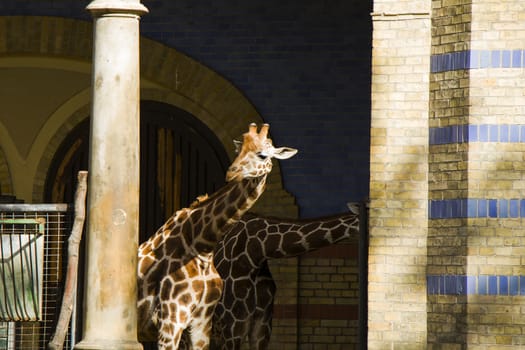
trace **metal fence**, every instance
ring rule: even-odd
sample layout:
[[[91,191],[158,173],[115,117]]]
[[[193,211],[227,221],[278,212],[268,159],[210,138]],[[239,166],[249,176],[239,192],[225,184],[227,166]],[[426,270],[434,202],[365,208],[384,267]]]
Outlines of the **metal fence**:
[[[60,308],[66,270],[67,242],[71,227],[71,217],[66,204],[42,204],[38,205],[20,204],[0,204],[0,350],[23,349],[45,349],[54,331]],[[66,340],[65,349],[72,349],[74,342],[73,335],[75,326],[73,322]]]

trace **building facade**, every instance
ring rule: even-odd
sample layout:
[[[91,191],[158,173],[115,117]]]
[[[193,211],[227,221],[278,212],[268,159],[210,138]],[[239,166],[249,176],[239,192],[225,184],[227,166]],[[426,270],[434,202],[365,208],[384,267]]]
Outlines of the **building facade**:
[[[150,12],[141,18],[141,99],[183,111],[202,124],[214,139],[212,149],[222,148],[221,159],[233,159],[232,139],[240,135],[249,122],[269,122],[275,143],[298,148],[300,154],[276,169],[267,193],[256,210],[272,215],[311,217],[343,212],[347,202],[369,200],[369,236],[366,298],[359,297],[357,279],[363,278],[352,243],[343,253],[330,249],[315,255],[273,262],[271,267],[279,283],[272,346],[290,349],[344,349],[361,346],[371,349],[485,349],[517,348],[525,343],[525,328],[521,311],[525,293],[523,227],[525,213],[524,160],[525,129],[524,90],[525,42],[525,5],[519,0],[493,1],[488,0],[260,1],[142,1]],[[2,1],[0,13],[0,193],[33,203],[49,200],[49,174],[62,169],[56,155],[66,160],[74,141],[60,153],[69,135],[89,117],[92,37],[91,19],[85,8],[90,1],[23,1]],[[358,334],[357,304],[367,305],[366,336]]]

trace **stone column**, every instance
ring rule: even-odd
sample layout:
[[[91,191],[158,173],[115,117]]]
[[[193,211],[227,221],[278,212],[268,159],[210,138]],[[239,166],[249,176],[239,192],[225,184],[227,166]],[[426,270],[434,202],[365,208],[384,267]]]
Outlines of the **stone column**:
[[[138,0],[95,0],[86,7],[94,16],[94,45],[92,81],[93,93],[88,198],[87,253],[87,274],[85,287],[83,340],[74,348],[79,349],[143,349],[137,340],[136,283],[136,273],[138,234],[139,183],[139,17],[148,11]]]

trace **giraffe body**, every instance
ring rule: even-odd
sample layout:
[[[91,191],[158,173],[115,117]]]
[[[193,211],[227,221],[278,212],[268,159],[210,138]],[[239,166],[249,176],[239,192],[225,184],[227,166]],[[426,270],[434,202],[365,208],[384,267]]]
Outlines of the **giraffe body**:
[[[304,220],[291,220],[245,215],[226,235],[217,247],[214,258],[217,269],[224,282],[223,294],[214,312],[213,327],[212,349],[232,350],[241,348],[242,342],[248,337],[250,349],[267,350],[270,339],[273,304],[276,287],[267,264],[268,259],[292,257],[335,243],[359,232],[359,215],[355,213],[346,213],[341,215]]]
[[[213,264],[213,252],[218,242],[222,237],[256,201],[264,190],[267,175],[272,169],[271,158],[285,159],[294,155],[298,151],[288,148],[274,148],[270,139],[267,138],[268,124],[263,125],[258,134],[256,125],[251,124],[248,133],[244,134],[242,146],[237,157],[229,168],[226,176],[227,184],[209,197],[205,196],[199,198],[190,207],[179,210],[149,239],[140,245],[138,255],[138,321],[139,339],[143,341],[157,340],[158,349],[177,349],[183,332],[189,333],[189,345],[194,349],[208,349],[212,316],[222,290],[222,281]]]

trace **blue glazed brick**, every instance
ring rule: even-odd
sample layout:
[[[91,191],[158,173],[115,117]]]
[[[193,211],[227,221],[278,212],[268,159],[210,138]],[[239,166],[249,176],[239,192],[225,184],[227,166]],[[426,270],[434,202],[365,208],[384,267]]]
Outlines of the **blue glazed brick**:
[[[482,50],[480,54],[480,68],[488,68],[490,65],[490,51],[484,50]]]
[[[462,125],[461,132],[461,140],[459,140],[463,143],[464,142],[468,142],[469,130],[469,125]]]
[[[432,145],[436,144],[436,128],[430,128],[429,131],[429,144]]]
[[[453,218],[454,216],[454,214],[457,210],[457,203],[453,200],[446,200],[444,203],[445,208],[444,213],[444,218]]]
[[[432,294],[437,295],[439,294],[440,288],[440,276],[430,276],[432,277],[431,281],[430,285],[431,283]]]
[[[466,276],[466,284],[467,288],[466,293],[467,295],[471,295],[476,294],[476,277],[474,276]]]
[[[488,276],[488,294],[491,295],[497,295],[498,293],[498,280],[497,276]]]
[[[515,68],[520,68],[522,65],[522,51],[520,50],[513,50],[512,53],[512,67]]]
[[[499,140],[499,126],[497,125],[489,125],[489,141],[492,142],[498,142]]]
[[[494,68],[499,68],[501,64],[501,51],[499,50],[493,50],[491,54],[491,67]]]
[[[519,200],[515,199],[511,199],[510,202],[509,210],[509,214],[511,218],[518,218],[519,216]]]
[[[525,125],[520,125],[520,142],[525,142]]]
[[[447,295],[455,295],[460,294],[459,291],[458,280],[458,276],[447,276],[447,280],[445,280],[446,287],[447,291]]]
[[[438,202],[431,200],[429,202],[429,215],[431,219],[435,219],[439,218]]]
[[[494,218],[496,218],[498,214],[497,201],[492,199],[490,200],[489,201],[489,217]]]
[[[437,201],[435,202],[437,213],[437,217],[440,218],[445,218],[446,216],[446,211],[447,207],[445,202],[443,201]]]
[[[456,276],[452,275],[448,275],[450,276],[445,276],[445,294],[448,295],[453,295],[458,294],[457,291],[457,281]]]
[[[462,218],[467,217],[468,211],[467,213],[468,208],[468,204],[467,199],[460,199],[459,202],[460,209],[458,214],[457,217],[461,217]]]
[[[449,128],[450,130],[450,143],[457,143],[459,138],[458,137],[458,127],[457,125],[453,125]]]
[[[477,216],[481,218],[486,217],[487,217],[487,200],[483,199],[479,199],[481,200],[478,200],[478,214]]]
[[[484,124],[480,125],[479,126],[479,140],[480,142],[484,142],[488,141],[488,125]]]
[[[509,216],[508,213],[508,201],[504,199],[500,199],[499,202],[499,217],[503,218],[507,218]]]
[[[478,216],[478,200],[476,199],[468,199],[467,202],[467,215],[469,218],[473,218]]]
[[[468,128],[468,137],[467,141],[470,142],[474,142],[478,141],[478,126],[476,125],[469,125]]]
[[[435,55],[432,55],[431,58],[431,64],[430,62],[431,67],[431,71],[432,73],[436,73],[440,71],[439,70],[438,65],[439,57]]]
[[[510,68],[511,64],[511,52],[508,50],[503,50],[502,53],[502,62],[501,67],[506,68]]]
[[[509,142],[509,126],[507,125],[500,125],[500,142]]]
[[[443,69],[444,71],[448,71],[452,70],[452,53],[447,53],[444,58],[445,58]]]
[[[456,276],[456,280],[457,292],[458,295],[466,295],[467,293],[467,276]]]
[[[519,277],[517,276],[510,276],[509,281],[509,295],[513,295],[512,296],[520,294],[519,293]]]
[[[478,294],[481,295],[487,295],[488,293],[488,276],[483,275],[478,277]]]
[[[468,63],[468,68],[472,69],[476,69],[479,68],[479,51],[477,50],[471,50],[470,53]]]
[[[499,295],[509,295],[509,278],[506,276],[499,276]]]
[[[435,294],[434,281],[434,276],[428,275],[427,278],[427,295],[431,295]]]
[[[510,139],[509,141],[514,143],[519,142],[519,126],[517,125],[511,125],[510,128]]]
[[[493,295],[508,296],[525,295],[525,276],[489,275],[472,276],[462,275],[427,275],[427,295]]]
[[[520,217],[525,218],[525,200],[521,199],[523,200],[520,200]]]
[[[451,143],[452,137],[452,128],[450,127],[446,127],[442,129],[443,134],[442,143]]]
[[[461,70],[466,69],[466,51],[459,51],[461,52],[456,52],[457,64],[456,68],[457,70]]]
[[[461,61],[460,57],[459,52],[455,52],[453,53],[452,54],[452,63],[451,70],[456,70],[461,69]]]

